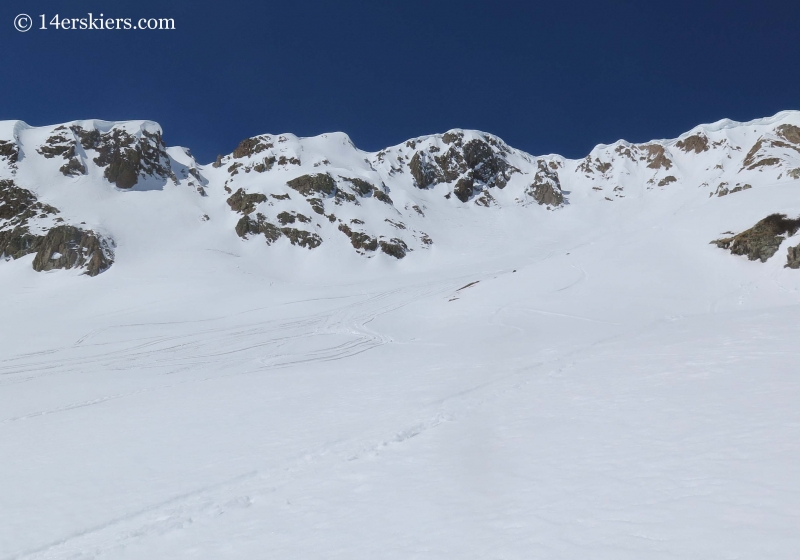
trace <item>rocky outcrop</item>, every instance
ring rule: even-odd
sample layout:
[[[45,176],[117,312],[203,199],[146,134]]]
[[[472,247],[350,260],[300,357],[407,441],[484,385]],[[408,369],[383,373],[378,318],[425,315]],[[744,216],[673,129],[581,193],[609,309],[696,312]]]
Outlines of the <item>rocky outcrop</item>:
[[[796,269],[800,268],[800,245],[788,248],[787,263],[785,266],[787,268]]]
[[[316,198],[308,198],[307,200],[313,212],[314,212],[320,215],[324,215],[325,213],[323,200]]]
[[[398,238],[391,238],[393,239],[379,241],[379,245],[382,251],[386,254],[396,258],[401,259],[405,257],[409,250],[409,248],[403,240]]]
[[[478,206],[488,207],[498,205],[495,199],[487,188],[484,188],[475,199],[475,204]]]
[[[5,221],[14,225],[25,225],[28,220],[38,215],[57,214],[58,210],[51,206],[38,201],[36,197],[31,191],[18,187],[13,180],[0,180],[0,221]]]
[[[643,155],[643,159],[647,162],[647,167],[651,169],[664,169],[668,170],[673,166],[673,162],[668,156],[666,152],[665,147],[659,144],[651,143],[637,146]]]
[[[386,191],[376,188],[373,192],[373,197],[382,202],[391,206],[394,204],[393,201]]]
[[[26,226],[6,229],[0,229],[0,258],[10,258],[15,260],[37,251],[40,236],[32,234]]]
[[[534,176],[534,182],[526,189],[526,194],[534,199],[540,205],[546,205],[552,207],[557,207],[563,205],[564,199],[558,174],[555,169],[543,160],[538,160],[538,169]]]
[[[487,187],[503,189],[513,173],[520,172],[516,168],[510,165],[504,156],[509,152],[498,143],[491,144],[487,141],[475,139],[464,144],[463,149],[465,163],[468,168],[468,174],[476,181]]]
[[[51,135],[45,142],[45,143],[37,148],[38,153],[49,159],[60,157],[68,160],[76,155],[76,141],[74,136],[66,126],[60,126],[53,130],[58,133]]]
[[[334,195],[336,188],[336,182],[330,174],[326,173],[322,174],[303,175],[294,179],[287,181],[287,185],[298,192],[302,195],[307,197],[318,196],[328,197]]]
[[[69,177],[84,175],[88,172],[83,162],[79,158],[75,157],[70,159],[63,165],[58,170],[65,176],[71,176]]]
[[[264,235],[268,245],[270,245],[282,237],[286,237],[292,244],[311,249],[315,248],[322,244],[322,238],[315,233],[291,227],[279,227],[269,222],[263,214],[257,213],[255,219],[247,215],[240,219],[236,226],[236,232],[241,238],[246,238],[250,235]]]
[[[341,222],[333,214],[325,214],[325,199],[339,205],[350,203],[359,205],[358,198],[388,198],[384,190],[363,179],[346,177],[335,178],[328,173],[302,175],[286,182],[288,186],[305,197],[313,212],[327,218],[332,223],[339,221],[338,230],[346,235],[354,249],[362,255],[378,251],[399,259],[403,258],[410,250],[406,242],[398,237],[387,238],[374,235]],[[294,226],[314,223],[313,218],[295,210],[282,210],[270,218],[260,212],[256,214],[257,205],[268,201],[268,197],[259,193],[248,194],[240,188],[226,200],[231,209],[242,214],[235,227],[237,235],[245,239],[254,236],[263,236],[270,245],[282,238],[287,239],[291,244],[310,249],[314,249],[322,244],[323,238],[317,233]],[[404,223],[387,218],[383,221],[403,232],[408,229]],[[269,206],[292,199],[287,195],[270,195],[277,202],[269,201]],[[433,244],[429,237],[422,232],[420,241],[426,246]],[[354,218],[350,222],[356,226],[364,226],[364,221]]]
[[[358,252],[375,251],[378,247],[378,240],[375,238],[364,232],[358,231],[354,231],[347,225],[342,223],[338,227],[339,230],[349,237],[352,245]]]
[[[277,215],[277,219],[281,225],[285,225],[292,224],[298,221],[302,223],[311,223],[311,218],[299,213],[293,211],[289,212],[284,211]]]
[[[39,249],[41,236],[31,232],[31,222],[38,218],[42,218],[57,214],[58,210],[52,206],[39,202],[36,197],[31,191],[18,187],[12,180],[2,180],[0,184],[0,257],[16,259],[35,252]]]
[[[257,205],[266,201],[267,197],[264,195],[259,193],[247,194],[244,190],[240,188],[227,199],[227,203],[233,211],[245,214],[249,214],[255,211]]]
[[[58,214],[58,210],[52,206],[39,202],[33,193],[17,186],[11,181],[0,181],[0,257],[16,259],[35,253],[33,267],[37,272],[59,269],[84,268],[88,276],[95,276],[107,270],[113,263],[113,242],[95,232],[64,224],[56,224],[62,219],[56,218],[47,227],[37,223],[35,229],[33,222]]]
[[[630,177],[638,176],[637,182],[649,189],[661,187],[683,180],[675,166],[670,150],[664,144],[657,142],[636,145],[621,140],[610,146],[598,146],[573,169],[584,177],[578,180],[589,179],[592,184],[588,186],[595,191],[605,191],[604,186],[612,187],[615,199],[626,197],[622,193],[627,187],[634,186],[629,183]],[[692,154],[702,152],[709,139],[703,134],[699,133],[676,143],[677,148]],[[614,200],[606,196],[606,200]]]
[[[5,161],[9,166],[13,167],[17,162],[19,158],[19,148],[15,142],[5,141],[0,140],[0,159]]]
[[[800,228],[800,219],[790,219],[784,214],[772,214],[757,223],[751,228],[731,237],[715,240],[711,242],[721,248],[728,250],[733,254],[746,256],[750,260],[759,260],[764,263],[777,252],[781,244],[786,238],[795,234]]]
[[[376,189],[376,187],[367,181],[362,179],[356,178],[342,177],[341,179],[348,182],[352,184],[357,194],[363,197],[371,196]]]
[[[269,137],[261,136],[250,138],[241,141],[237,148],[233,150],[232,157],[235,159],[239,159],[253,156],[266,150],[273,148],[274,144],[271,142]]]
[[[704,133],[697,133],[677,142],[676,147],[687,153],[691,153],[692,152],[697,154],[708,151],[709,147],[709,139]]]
[[[795,152],[795,155],[800,154],[800,142],[797,142],[800,128],[792,125],[781,125],[775,129],[775,136],[770,134],[761,136],[750,149],[742,162],[741,171],[758,169],[775,166],[782,164],[787,153]]]
[[[57,210],[51,206],[40,203],[30,191],[17,187],[13,181],[4,180],[0,182],[0,257],[16,259],[37,251],[40,237],[30,232],[29,223],[32,219],[42,216],[57,214]]]
[[[362,179],[345,177],[335,178],[329,173],[303,175],[290,180],[285,184],[305,197],[315,213],[324,214],[324,204],[323,199],[331,198],[336,205],[342,205],[348,203],[360,205],[359,198],[367,198],[372,197],[387,204],[392,204],[391,198],[386,194],[384,184],[381,189]]]
[[[425,189],[444,181],[444,176],[441,170],[429,156],[423,152],[416,152],[409,163],[409,169],[414,180],[416,186],[421,189]]]
[[[509,163],[507,157],[510,151],[504,144],[490,136],[466,140],[463,132],[448,132],[440,138],[447,147],[444,153],[436,144],[430,144],[416,150],[408,163],[408,167],[417,188],[426,189],[441,183],[455,183],[453,192],[460,201],[466,202],[485,188],[504,188],[513,174],[520,171]],[[417,144],[411,141],[405,145],[416,149]]]
[[[587,177],[597,172],[602,175],[609,171],[612,167],[612,163],[600,160],[597,156],[593,158],[589,154],[581,163],[577,168],[576,171],[584,173]],[[626,154],[630,156],[630,149],[627,149]]]
[[[60,225],[50,229],[47,233],[39,242],[36,255],[33,261],[33,268],[37,271],[46,271],[60,269],[84,268],[88,276],[95,276],[109,269],[113,263],[113,243],[107,239],[90,230],[86,231],[70,225]]]
[[[290,147],[288,153],[286,144],[297,137],[282,135],[276,137],[272,135],[266,134],[245,139],[241,141],[231,154],[218,156],[212,167],[217,169],[226,165],[231,178],[241,172],[246,173],[267,173],[277,166],[285,169],[291,166],[301,166],[300,151],[293,151]],[[324,163],[320,162],[316,163],[314,167],[329,163],[326,159]]]
[[[473,196],[475,189],[473,177],[460,177],[456,183],[453,192],[460,201],[466,202]]]
[[[352,184],[354,189],[359,196],[364,197],[373,197],[380,201],[393,206],[393,201],[386,192],[386,186],[383,185],[379,188],[365,180],[357,178],[343,177],[339,177],[343,181]]]
[[[711,196],[715,195],[719,197],[726,196],[729,194],[732,194],[751,189],[753,187],[749,184],[738,184],[732,188],[728,188],[729,186],[727,182],[721,182],[717,187],[716,191],[715,191],[709,195]]]
[[[138,183],[140,178],[149,177],[159,178],[165,180],[175,178],[170,168],[169,161],[160,132],[152,132],[142,129],[138,135],[133,135],[120,128],[113,128],[110,132],[102,133],[96,129],[86,130],[78,126],[73,126],[70,130],[75,134],[84,150],[94,150],[97,154],[93,162],[104,169],[104,177],[120,189],[130,189]]]
[[[75,132],[64,126],[60,126],[55,128],[52,135],[42,145],[37,148],[38,153],[49,159],[58,158],[66,160],[59,170],[65,176],[77,176],[86,174],[87,170],[82,160],[76,153],[77,141]]]
[[[790,143],[800,145],[800,127],[789,124],[779,125],[776,129],[776,134],[783,139]]]
[[[316,248],[322,244],[322,239],[318,234],[295,228],[283,227],[280,230],[283,235],[292,243],[290,244],[311,249]]]
[[[235,230],[238,236],[245,239],[249,236],[262,234],[264,235],[268,245],[278,240],[282,235],[280,229],[267,221],[264,215],[259,213],[254,219],[246,215],[239,220],[235,228]]]

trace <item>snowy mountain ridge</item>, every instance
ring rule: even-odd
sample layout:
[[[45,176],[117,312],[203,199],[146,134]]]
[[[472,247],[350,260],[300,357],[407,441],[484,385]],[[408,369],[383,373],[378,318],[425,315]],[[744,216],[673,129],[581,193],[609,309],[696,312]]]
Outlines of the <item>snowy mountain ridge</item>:
[[[374,153],[360,151],[343,132],[303,138],[289,134],[261,135],[243,140],[232,152],[207,165],[198,163],[188,149],[165,146],[160,125],[150,121],[111,122],[90,120],[36,128],[19,121],[0,122],[0,254],[11,260],[32,256],[36,271],[76,268],[94,276],[112,267],[119,244],[143,241],[144,230],[164,231],[164,222],[179,223],[181,228],[266,245],[289,245],[308,250],[348,249],[366,258],[381,254],[396,259],[438,246],[437,236],[454,241],[452,224],[467,212],[480,225],[484,213],[522,207],[530,220],[540,220],[546,210],[570,213],[575,206],[600,207],[598,215],[614,219],[602,206],[635,204],[643,199],[683,192],[687,199],[718,198],[800,180],[800,112],[786,110],[774,116],[743,123],[726,120],[696,127],[675,139],[633,144],[623,140],[595,147],[584,159],[570,160],[557,155],[533,156],[511,147],[490,133],[455,129],[442,134],[423,136]],[[771,234],[771,242],[795,235],[791,229]],[[756,260],[763,253],[743,249],[738,252]],[[791,256],[793,248],[786,266],[798,266]]]

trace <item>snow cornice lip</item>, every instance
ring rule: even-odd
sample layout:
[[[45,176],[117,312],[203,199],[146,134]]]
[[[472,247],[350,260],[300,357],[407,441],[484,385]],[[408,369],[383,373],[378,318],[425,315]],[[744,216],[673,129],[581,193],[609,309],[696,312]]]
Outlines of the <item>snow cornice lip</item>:
[[[571,159],[555,153],[535,155],[513,147],[494,134],[475,129],[452,128],[445,132],[418,136],[374,152],[364,151],[357,147],[345,132],[338,131],[322,133],[314,136],[300,137],[290,133],[274,134],[259,134],[250,138],[269,136],[276,138],[287,138],[301,143],[310,142],[331,141],[347,144],[365,157],[370,158],[380,153],[444,137],[448,133],[462,134],[469,137],[490,137],[498,140],[506,146],[524,156],[528,156],[533,159]],[[649,144],[668,146],[699,133],[711,133],[751,126],[768,126],[788,121],[800,126],[800,110],[783,110],[772,116],[745,121],[736,121],[726,118],[710,123],[700,124],[674,138],[653,139],[640,143],[636,143],[621,139],[609,144],[600,143],[595,145],[589,153],[616,147]],[[145,119],[135,120],[112,121],[100,119],[84,119],[71,121],[54,125],[32,126],[21,120],[10,120],[0,121],[0,140],[16,140],[22,132],[29,130],[76,126],[88,129],[95,129],[104,133],[114,128],[121,128],[131,133],[141,131],[164,135],[161,125],[154,121]]]

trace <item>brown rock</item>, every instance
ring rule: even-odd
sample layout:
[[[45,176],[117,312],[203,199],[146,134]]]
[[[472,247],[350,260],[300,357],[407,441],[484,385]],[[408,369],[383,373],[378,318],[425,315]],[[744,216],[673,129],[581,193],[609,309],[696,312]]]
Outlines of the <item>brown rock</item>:
[[[378,243],[377,239],[363,232],[353,231],[350,227],[345,224],[340,224],[338,229],[350,238],[351,244],[356,250],[371,251],[375,251],[378,247]]]
[[[61,225],[53,228],[43,237],[39,244],[36,255],[33,261],[33,268],[37,271],[45,271],[57,269],[85,268],[87,276],[95,276],[110,268],[113,263],[112,244],[92,231],[85,231],[70,225]]]
[[[776,253],[784,239],[795,234],[800,228],[800,219],[790,219],[784,214],[772,214],[757,223],[751,228],[731,237],[715,240],[711,242],[721,248],[729,250],[732,254],[747,256],[749,260],[758,260],[765,262]]]
[[[287,181],[287,185],[301,194],[306,197],[321,194],[327,197],[333,195],[336,190],[336,183],[329,173],[322,174],[304,175],[291,180]]]
[[[392,238],[391,240],[387,241],[382,240],[378,243],[382,251],[383,252],[398,259],[401,259],[405,257],[408,251],[407,245],[400,239],[396,238]]]
[[[800,127],[788,124],[777,126],[776,130],[777,134],[784,139],[794,144],[800,144]]]
[[[530,196],[540,205],[544,205],[556,207],[563,205],[564,201],[564,197],[561,189],[559,177],[556,171],[547,166],[543,160],[538,160],[538,169],[534,177],[534,182],[526,189],[526,193]]]
[[[267,197],[260,193],[247,194],[241,187],[226,200],[232,210],[245,214],[250,214],[255,210],[257,205],[266,201]]]
[[[273,147],[273,144],[262,137],[255,137],[242,140],[232,154],[233,158],[238,159],[252,156]]]
[[[0,141],[0,157],[6,159],[9,163],[13,165],[18,161],[19,153],[19,149],[16,143],[5,141]]]
[[[800,268],[800,245],[793,247],[789,247],[788,252],[786,268],[796,269]]]
[[[647,144],[638,146],[640,150],[645,152],[643,159],[647,161],[648,163],[647,167],[653,169],[659,169],[663,168],[668,170],[673,166],[672,162],[666,154],[665,148],[658,144]]]
[[[709,141],[706,135],[702,133],[698,133],[683,140],[681,140],[676,143],[676,147],[688,153],[693,152],[698,154],[707,151],[709,148]]]

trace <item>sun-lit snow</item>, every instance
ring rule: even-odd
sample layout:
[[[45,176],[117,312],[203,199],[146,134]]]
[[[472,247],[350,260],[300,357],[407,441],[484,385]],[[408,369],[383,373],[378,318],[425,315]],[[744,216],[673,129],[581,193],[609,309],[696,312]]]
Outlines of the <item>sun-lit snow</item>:
[[[489,138],[515,171],[502,188],[478,186],[466,203],[453,196],[454,181],[419,189],[408,167],[420,150],[434,158],[448,151],[441,135],[425,137],[375,153],[360,152],[341,132],[312,138],[265,134],[263,153],[201,165],[183,148],[166,148],[172,177],[148,176],[126,191],[115,186],[79,145],[87,174],[64,176],[64,158],[46,158],[37,152],[57,127],[31,128],[17,121],[0,123],[0,140],[17,142],[22,155],[15,165],[0,160],[0,179],[10,179],[60,211],[59,218],[114,239],[114,265],[92,279],[77,269],[35,272],[32,255],[0,262],[3,314],[0,363],[0,559],[91,558],[391,558],[596,558],[601,559],[794,558],[800,547],[800,353],[800,270],[785,268],[787,248],[800,244],[800,234],[786,240],[768,262],[749,261],[709,244],[727,232],[741,232],[771,213],[800,216],[800,147],[781,125],[800,126],[800,113],[790,112],[748,123],[725,121],[696,128],[676,140],[599,146],[581,160],[524,154],[483,133],[462,130],[465,140]],[[255,210],[274,223],[281,211],[305,215],[323,243],[312,249],[234,232],[241,215],[225,201],[238,189],[266,196]],[[286,182],[312,172],[361,179],[386,190],[392,204],[371,196],[325,200],[323,215]],[[401,260],[377,250],[358,253],[337,225],[354,223],[377,238],[402,238],[411,250]],[[548,207],[526,195],[542,162],[557,174],[565,203]],[[70,124],[106,132],[120,126],[133,135],[162,133],[156,123],[84,121]],[[275,167],[260,173],[252,167],[275,155]],[[492,199],[485,207],[475,202],[487,191]]]

